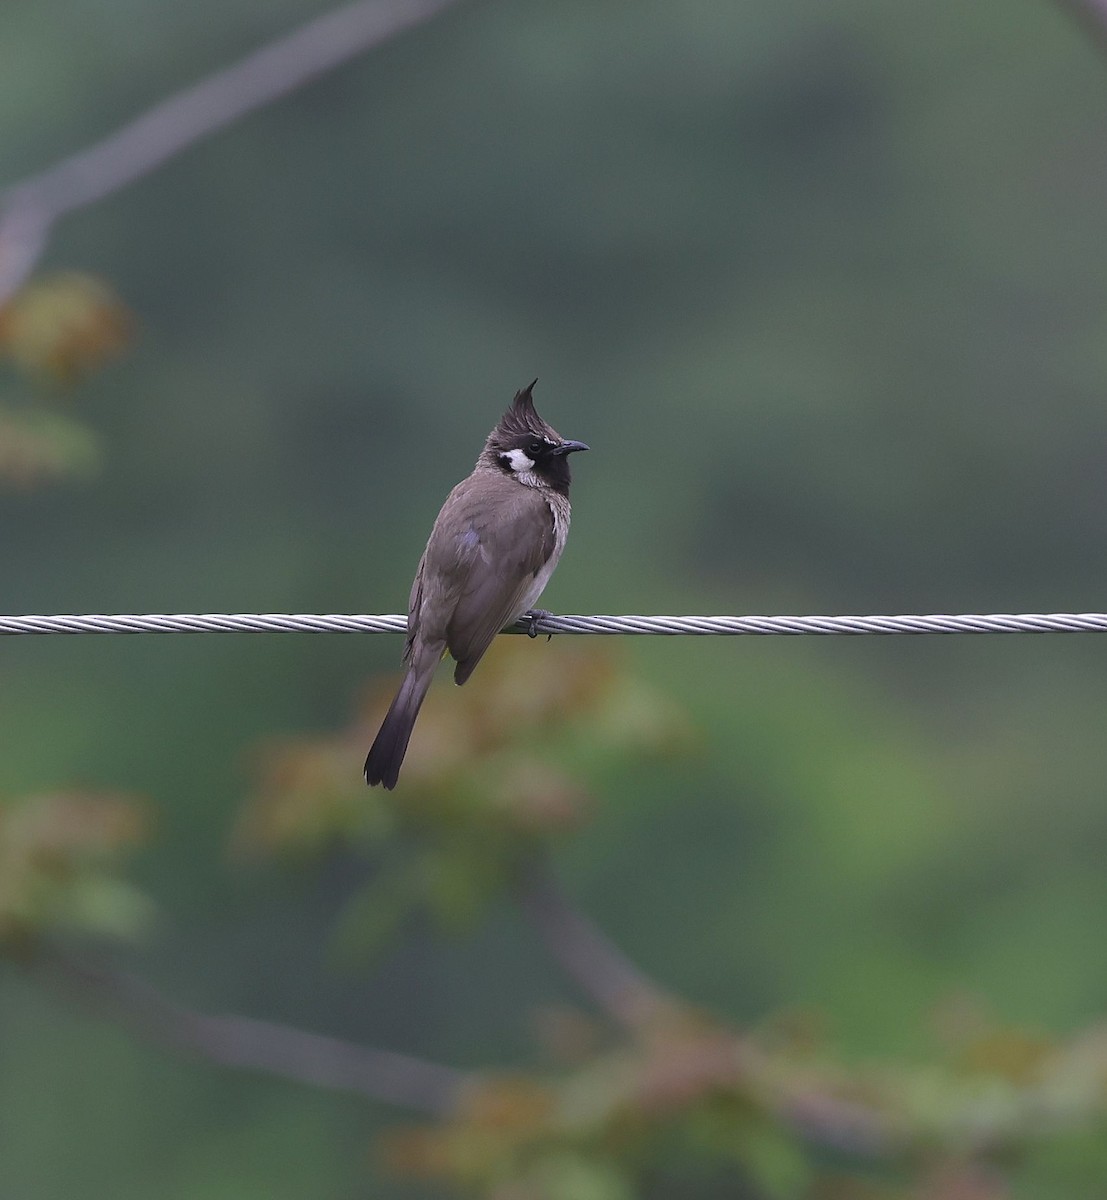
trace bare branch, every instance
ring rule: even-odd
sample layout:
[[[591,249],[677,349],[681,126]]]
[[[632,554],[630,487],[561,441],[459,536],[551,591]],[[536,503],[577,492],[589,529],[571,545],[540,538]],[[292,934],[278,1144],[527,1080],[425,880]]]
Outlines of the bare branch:
[[[541,936],[546,947],[557,962],[598,1005],[622,1025],[636,1029],[650,1024],[682,1007],[637,969],[607,937],[571,901],[545,865],[536,863],[530,866],[516,896],[522,910]]]
[[[1102,51],[1107,52],[1107,0],[1056,0],[1057,5],[1073,17]]]
[[[193,1054],[221,1066],[258,1071],[301,1084],[356,1094],[368,1099],[447,1120],[456,1113],[466,1094],[476,1093],[483,1076],[403,1054],[368,1047],[273,1022],[234,1015],[207,1015],[174,1003],[147,982],[127,972],[77,959],[65,952],[53,949],[42,951],[27,964],[28,974],[132,1033]],[[644,978],[571,904],[545,871],[535,870],[521,901],[558,961],[616,1019],[638,1033],[663,1015],[679,1011],[677,1004]],[[864,1158],[885,1158],[902,1150],[902,1139],[878,1111],[820,1089],[812,1080],[780,1073],[764,1053],[745,1040],[736,1040],[735,1084],[749,1086],[770,1111],[809,1144]],[[717,1078],[719,1050],[712,1050],[711,1072]]]
[[[166,99],[104,139],[7,190],[0,219],[0,303],[7,299],[32,271],[47,242],[52,225],[62,215],[92,203],[142,177],[185,148],[409,28],[426,21],[459,0],[364,0],[326,14],[252,53],[231,66]]]
[[[54,950],[32,963],[31,974],[62,988],[82,1004],[143,1036],[193,1053],[219,1065],[259,1071],[297,1082],[357,1094],[372,1100],[440,1117],[451,1114],[463,1092],[476,1082],[472,1074],[407,1055],[377,1049],[267,1021],[232,1015],[206,1015],[173,1003],[151,985],[128,973],[80,961]]]
[[[636,968],[572,902],[543,863],[533,863],[518,893],[519,903],[556,961],[610,1016],[635,1033],[645,1030],[687,1007],[664,992]],[[899,1141],[879,1111],[819,1089],[811,1080],[794,1079],[774,1068],[771,1058],[747,1039],[736,1038],[734,1045],[739,1054],[734,1083],[745,1082],[794,1134],[810,1145],[867,1158],[885,1157],[899,1150]]]
[[[903,1151],[906,1144],[902,1132],[894,1128],[894,1123],[876,1108],[801,1084],[779,1082],[775,1089],[766,1089],[766,1102],[777,1117],[808,1145],[863,1159],[889,1158]]]

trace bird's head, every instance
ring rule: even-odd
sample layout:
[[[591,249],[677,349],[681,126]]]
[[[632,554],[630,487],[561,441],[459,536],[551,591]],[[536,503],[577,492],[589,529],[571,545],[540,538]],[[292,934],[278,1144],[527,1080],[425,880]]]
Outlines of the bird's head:
[[[511,404],[487,439],[481,458],[482,463],[511,474],[523,485],[538,487],[547,487],[564,495],[568,493],[570,478],[568,456],[572,453],[590,448],[584,443],[563,438],[539,416],[534,406],[532,391],[537,380],[517,393]]]

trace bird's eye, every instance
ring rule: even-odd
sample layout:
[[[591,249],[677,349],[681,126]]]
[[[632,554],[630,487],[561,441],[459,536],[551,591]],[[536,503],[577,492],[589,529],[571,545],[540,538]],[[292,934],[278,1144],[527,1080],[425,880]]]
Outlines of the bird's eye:
[[[541,440],[535,439],[530,442],[526,449],[526,453],[532,460],[536,460],[541,453],[547,448]]]

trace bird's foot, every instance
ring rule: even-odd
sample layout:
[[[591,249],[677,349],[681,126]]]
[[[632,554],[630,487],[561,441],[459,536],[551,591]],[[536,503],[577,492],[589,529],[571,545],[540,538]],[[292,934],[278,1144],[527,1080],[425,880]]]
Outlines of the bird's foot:
[[[532,640],[538,636],[538,623],[542,620],[550,617],[554,614],[547,610],[536,609],[526,611],[523,615],[528,622],[527,629],[527,634]],[[547,641],[552,640],[552,633],[547,635]]]

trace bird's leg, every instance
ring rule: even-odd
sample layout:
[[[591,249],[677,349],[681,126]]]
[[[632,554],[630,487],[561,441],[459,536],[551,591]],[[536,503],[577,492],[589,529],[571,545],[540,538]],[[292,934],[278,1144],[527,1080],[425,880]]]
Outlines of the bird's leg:
[[[553,615],[550,611],[539,609],[526,610],[523,616],[528,621],[527,630],[527,634],[532,640],[538,636],[538,622]],[[547,635],[547,641],[552,640],[552,633]]]

